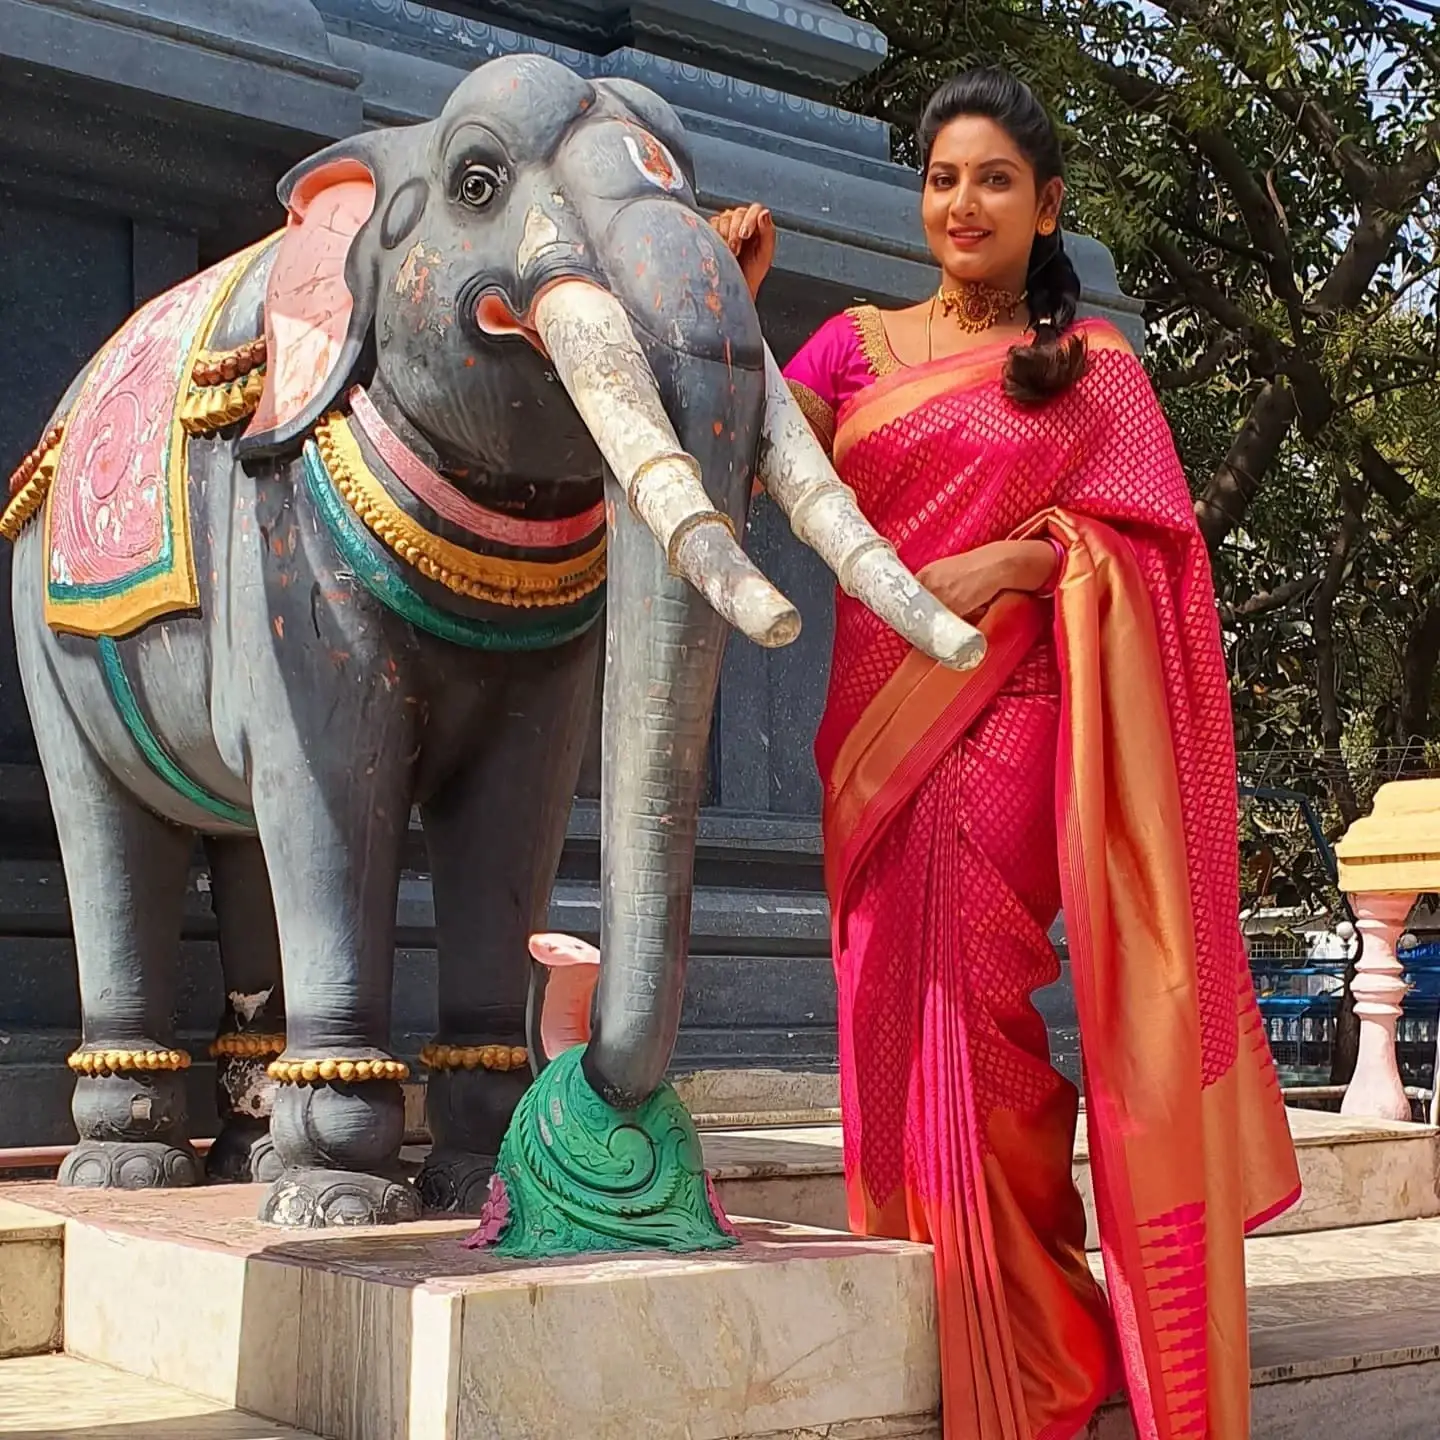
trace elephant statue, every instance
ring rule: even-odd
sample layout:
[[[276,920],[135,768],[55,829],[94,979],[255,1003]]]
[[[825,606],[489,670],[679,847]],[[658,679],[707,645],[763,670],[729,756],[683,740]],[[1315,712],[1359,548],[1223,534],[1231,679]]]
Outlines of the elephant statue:
[[[73,1110],[80,1141],[63,1163],[61,1184],[136,1188],[197,1184],[172,1012],[183,896],[197,836],[208,850],[227,999],[215,1042],[223,1125],[206,1162],[210,1178],[267,1180],[260,1217],[288,1225],[371,1224],[480,1208],[507,1129],[536,1072],[565,1084],[528,1117],[543,1151],[568,1120],[573,1164],[586,1146],[574,1128],[655,1111],[680,1020],[702,761],[728,623],[765,646],[792,640],[800,620],[738,543],[757,480],[854,595],[928,654],[963,667],[984,642],[922,589],[840,486],[779,376],[736,262],[698,212],[685,134],[670,106],[633,82],[585,80],[546,58],[510,56],[469,73],[431,123],[372,131],[321,150],[281,181],[284,229],[163,294],[134,314],[77,376],[13,480],[0,531],[15,542],[13,614],[25,692],[52,801],[73,915],[83,1019]],[[538,1025],[547,970],[526,948],[545,922],[604,643],[601,955],[587,1039],[547,1065]],[[439,1032],[425,1051],[432,1151],[413,1185],[399,1168],[406,1066],[388,1050],[397,889],[413,806],[429,852],[439,956]]]

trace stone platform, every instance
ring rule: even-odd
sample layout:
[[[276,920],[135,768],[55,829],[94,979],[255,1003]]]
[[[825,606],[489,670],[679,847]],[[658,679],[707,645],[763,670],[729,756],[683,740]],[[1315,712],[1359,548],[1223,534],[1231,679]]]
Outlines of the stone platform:
[[[1297,1151],[1303,1188],[1302,1202],[1261,1230],[1260,1234],[1287,1234],[1440,1216],[1440,1132],[1428,1125],[1350,1118],[1331,1113],[1290,1108],[1287,1114]],[[842,1169],[842,1131],[838,1124],[710,1129],[702,1134],[706,1156],[724,1205],[734,1213],[763,1215],[804,1225],[841,1229],[847,1225]],[[1087,1206],[1087,1248],[1097,1247],[1090,1160],[1082,1113],[1074,1165],[1075,1180]]]
[[[867,1240],[778,1218],[740,1220],[741,1249],[703,1257],[630,1256],[536,1265],[508,1263],[460,1247],[470,1223],[434,1220],[388,1230],[287,1233],[257,1224],[255,1187],[130,1194],[72,1191],[36,1181],[0,1186],[0,1357],[64,1347],[70,1361],[114,1368],[86,1371],[83,1386],[116,1387],[114,1405],[154,1405],[152,1426],[128,1420],[117,1436],[289,1440],[312,1432],[336,1440],[850,1440],[937,1440],[939,1387],[930,1252],[920,1245]],[[1440,1141],[1427,1126],[1370,1126],[1300,1111],[1291,1116],[1311,1193],[1291,1231],[1254,1236],[1248,1246],[1256,1440],[1365,1436],[1367,1440],[1434,1440],[1440,1408],[1440,1230],[1435,1181]],[[837,1132],[827,1127],[708,1132],[705,1147],[733,1214],[834,1206],[839,1189]],[[0,1436],[108,1435],[98,1420],[67,1423],[8,1398],[45,1380],[29,1360],[0,1360]],[[1123,1405],[1102,1411],[1099,1440],[1131,1440]]]
[[[930,1258],[925,1248],[758,1221],[740,1222],[745,1244],[737,1251],[698,1257],[641,1256],[517,1266],[460,1247],[469,1223],[432,1221],[382,1231],[280,1232],[255,1222],[256,1186],[123,1194],[68,1190],[38,1183],[2,1187],[0,1201],[18,1201],[64,1223],[64,1286],[47,1291],[51,1304],[62,1303],[66,1352],[339,1440],[665,1440],[671,1437],[778,1437],[813,1433],[902,1438],[926,1434],[939,1397]],[[12,1293],[0,1251],[0,1295]]]

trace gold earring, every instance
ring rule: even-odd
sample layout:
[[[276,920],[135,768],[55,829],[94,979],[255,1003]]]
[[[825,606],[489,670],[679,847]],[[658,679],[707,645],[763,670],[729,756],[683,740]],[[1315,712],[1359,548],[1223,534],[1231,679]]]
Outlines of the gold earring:
[[[1045,216],[1039,222],[1038,227],[1038,233],[1042,236],[1048,237],[1054,233],[1057,227],[1055,219],[1050,216]]]

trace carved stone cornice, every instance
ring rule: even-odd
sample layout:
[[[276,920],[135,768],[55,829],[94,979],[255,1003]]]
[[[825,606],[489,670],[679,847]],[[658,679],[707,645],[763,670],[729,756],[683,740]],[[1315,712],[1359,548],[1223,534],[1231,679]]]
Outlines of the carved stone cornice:
[[[244,4],[217,4],[210,0],[33,0],[0,0],[0,68],[14,67],[21,75],[50,72],[148,101],[173,102],[305,135],[349,134],[361,124],[357,74],[334,61],[324,21],[309,0],[249,0]]]
[[[440,7],[460,15],[497,19],[532,34],[542,35],[600,54],[626,46],[786,90],[829,98],[835,87],[845,85],[877,68],[886,54],[886,40],[876,28],[844,14],[828,0],[479,0],[439,0]]]

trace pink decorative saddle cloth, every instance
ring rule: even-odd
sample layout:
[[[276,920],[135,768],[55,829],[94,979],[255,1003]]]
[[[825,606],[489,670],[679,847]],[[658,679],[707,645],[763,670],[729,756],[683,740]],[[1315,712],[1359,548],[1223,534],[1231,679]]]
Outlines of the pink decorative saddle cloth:
[[[195,276],[146,304],[123,325],[102,350],[65,422],[61,447],[45,510],[46,621],[52,628],[89,636],[122,636],[161,616],[199,606],[188,507],[187,435],[179,419],[198,353],[208,340],[221,306],[256,254],[254,246]]]

